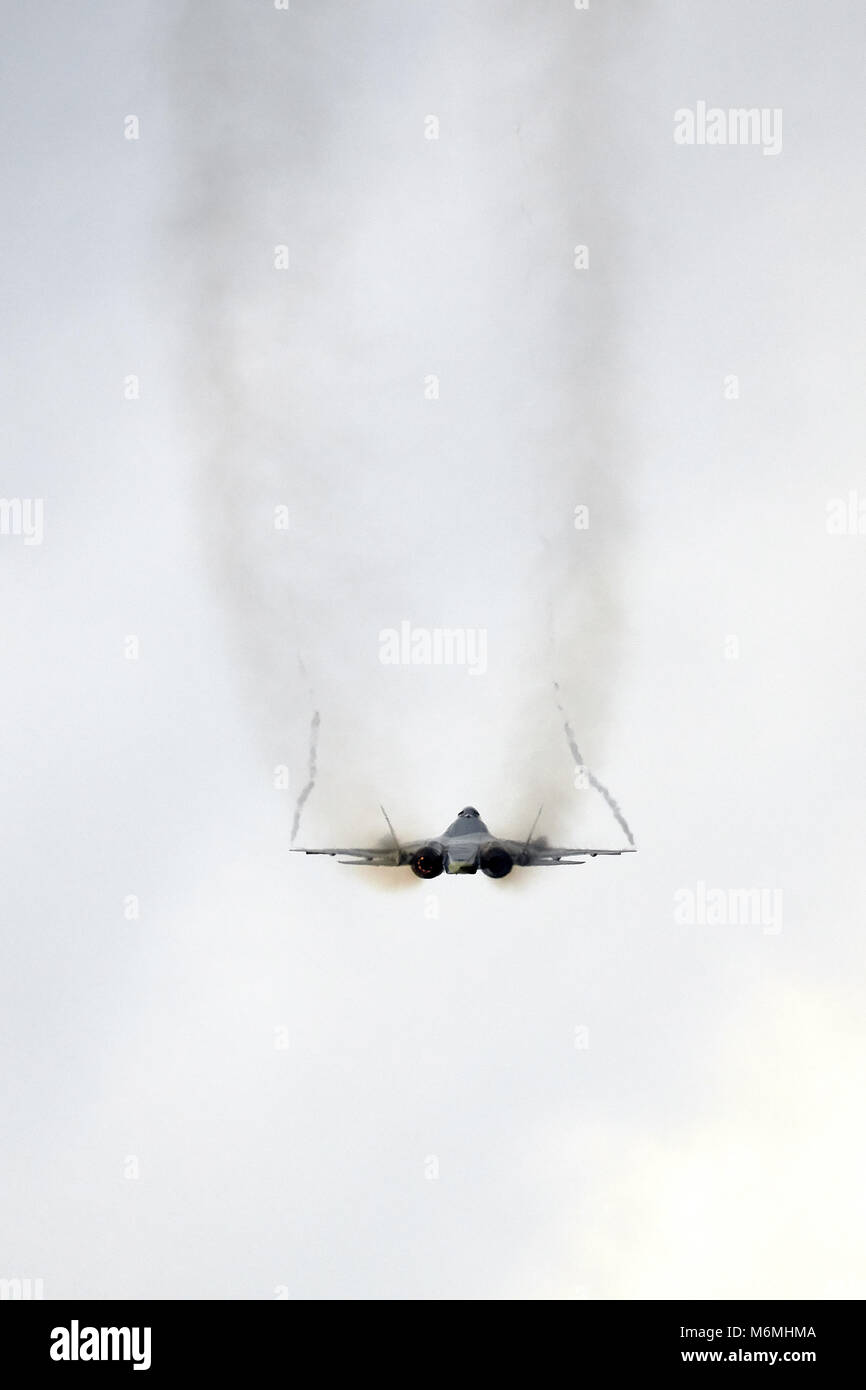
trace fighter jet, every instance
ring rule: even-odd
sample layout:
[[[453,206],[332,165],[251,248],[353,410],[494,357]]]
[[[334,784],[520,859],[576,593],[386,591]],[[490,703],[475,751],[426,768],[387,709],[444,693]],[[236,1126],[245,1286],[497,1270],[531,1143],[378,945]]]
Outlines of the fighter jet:
[[[399,844],[387,814],[382,807],[394,848],[363,849],[349,848],[297,849],[297,853],[341,856],[338,862],[374,867],[399,867],[408,865],[417,877],[428,880],[443,874],[475,874],[479,869],[490,878],[504,878],[516,866],[549,866],[584,863],[587,857],[635,852],[634,846],[621,849],[578,849],[549,847],[543,839],[532,840],[541,813],[540,809],[525,841],[503,839],[492,834],[474,807],[464,808],[442,834],[435,839]]]

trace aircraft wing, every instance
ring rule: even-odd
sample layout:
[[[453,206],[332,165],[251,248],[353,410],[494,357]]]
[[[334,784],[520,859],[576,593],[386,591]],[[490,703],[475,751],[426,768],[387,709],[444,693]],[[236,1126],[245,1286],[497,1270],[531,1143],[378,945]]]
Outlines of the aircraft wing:
[[[374,867],[398,867],[407,863],[415,851],[424,845],[427,841],[421,841],[408,844],[401,844],[399,855],[395,848],[390,847],[368,848],[294,848],[292,852],[310,855],[326,855],[339,857],[339,862]]]
[[[531,843],[527,846],[525,842],[499,840],[501,844],[512,854],[515,864],[525,866],[549,866],[584,863],[586,858],[602,855],[617,855],[636,852],[635,847],[631,846],[620,849],[588,849],[557,847]]]

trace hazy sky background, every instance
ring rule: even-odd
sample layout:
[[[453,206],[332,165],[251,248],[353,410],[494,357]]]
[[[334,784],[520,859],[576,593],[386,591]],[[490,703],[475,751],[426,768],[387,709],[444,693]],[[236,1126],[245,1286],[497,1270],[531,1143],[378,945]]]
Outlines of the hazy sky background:
[[[44,543],[2,535],[2,1155],[0,1277],[42,1277],[47,1297],[598,1298],[864,1296],[863,890],[866,534],[828,535],[828,502],[866,492],[862,146],[866,17],[856,3],[602,4],[295,0],[216,4],[42,5],[7,18],[2,55],[4,237],[1,497],[45,499]],[[307,779],[309,720],[320,711],[317,783],[304,808],[299,843],[376,843],[382,800],[406,838],[436,833],[469,801],[501,835],[519,836],[543,800],[547,834],[573,842],[624,843],[603,802],[576,786],[552,683],[557,680],[586,760],[622,804],[641,852],[572,869],[425,883],[288,854],[294,805]],[[782,150],[676,146],[673,112],[697,104],[782,108]],[[378,633],[401,623],[486,630],[488,671],[382,666]],[[700,885],[781,893],[774,923],[692,925],[676,920],[676,895]]]

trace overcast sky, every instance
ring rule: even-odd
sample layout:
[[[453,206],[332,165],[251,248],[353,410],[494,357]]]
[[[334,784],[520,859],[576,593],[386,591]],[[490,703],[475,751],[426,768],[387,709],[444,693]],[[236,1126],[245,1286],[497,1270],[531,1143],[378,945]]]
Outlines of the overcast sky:
[[[4,420],[0,491],[2,529],[2,1153],[0,1278],[43,1278],[46,1297],[401,1298],[863,1297],[863,993],[866,540],[862,6],[852,3],[519,3],[314,0],[108,5],[81,10],[51,2],[8,17],[2,53]],[[524,834],[543,801],[542,830],[557,842],[617,847],[627,841],[602,797],[576,782],[554,684],[587,763],[623,809],[640,853],[565,869],[433,882],[288,854],[297,803],[309,781],[311,720],[319,713],[315,784],[304,801],[296,844],[377,844],[384,801],[400,836],[435,835],[469,802],[505,837]],[[382,664],[381,633],[404,625],[483,641],[484,661],[451,666]],[[753,143],[700,143],[700,109],[764,111]],[[695,144],[674,140],[680,111],[695,113]]]

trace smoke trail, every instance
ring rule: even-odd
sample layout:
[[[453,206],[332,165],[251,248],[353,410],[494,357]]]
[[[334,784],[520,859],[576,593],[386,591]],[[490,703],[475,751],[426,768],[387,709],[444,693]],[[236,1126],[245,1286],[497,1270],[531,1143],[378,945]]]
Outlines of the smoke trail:
[[[415,818],[468,782],[474,800],[512,798],[515,816],[543,800],[554,813],[557,730],[548,699],[553,674],[579,691],[576,724],[602,739],[620,652],[619,568],[628,527],[623,485],[632,455],[625,387],[622,299],[633,236],[619,196],[637,157],[628,106],[607,75],[627,42],[616,14],[599,13],[588,28],[572,10],[502,0],[493,24],[486,6],[407,6],[391,0],[366,8],[329,0],[282,17],[228,0],[188,0],[168,41],[165,67],[170,91],[172,148],[180,174],[167,239],[174,309],[186,328],[179,405],[198,468],[195,501],[204,545],[266,762],[288,764],[301,784],[312,707],[327,719],[333,762],[319,766],[316,805],[327,809],[328,834],[350,834],[385,789]],[[376,634],[410,616],[426,627],[486,628],[497,657],[486,680],[457,683],[437,669],[407,673],[381,664]],[[552,594],[550,623],[539,622],[538,602]],[[574,257],[577,242],[591,247],[591,269]],[[591,510],[591,525],[577,529],[576,507]]]
[[[585,763],[576,740],[573,730],[561,702],[559,685],[555,681],[554,686],[557,693],[557,707],[564,720],[564,731],[576,766],[585,770],[590,786],[601,794],[618,823],[628,839],[630,845],[634,846],[634,838],[629,826],[618,804],[606,787],[597,779]]]
[[[320,720],[319,711],[314,711],[311,727],[308,772],[308,781],[300,794],[296,803],[292,828],[290,843],[294,843],[299,828],[302,811],[306,801],[314,789],[317,769],[317,749]]]

